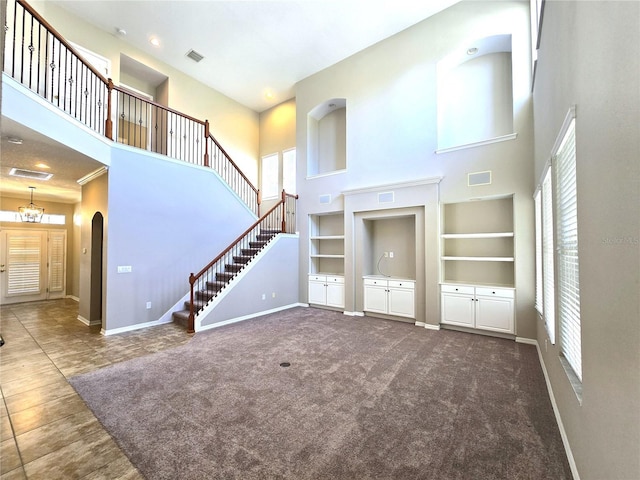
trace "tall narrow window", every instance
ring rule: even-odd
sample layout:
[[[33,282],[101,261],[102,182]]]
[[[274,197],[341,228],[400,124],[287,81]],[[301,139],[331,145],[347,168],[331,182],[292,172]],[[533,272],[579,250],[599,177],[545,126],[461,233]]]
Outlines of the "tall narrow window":
[[[282,175],[283,181],[283,188],[287,193],[296,195],[296,148],[283,151],[283,171]]]
[[[580,301],[578,247],[577,208],[576,163],[575,136],[575,119],[571,119],[555,156],[556,193],[557,243],[558,297],[558,316],[560,343],[562,353],[578,378],[582,380]]]
[[[261,174],[261,185],[262,199],[272,199],[277,197],[279,192],[279,156],[277,153],[262,157]]]
[[[543,285],[543,308],[545,325],[551,342],[555,344],[555,308],[554,255],[553,201],[551,173],[551,167],[546,172],[542,185],[542,251]]]
[[[535,291],[535,308],[542,316],[544,312],[543,305],[543,272],[542,235],[542,213],[541,190],[537,189],[534,197],[535,219],[535,272],[536,276]]]

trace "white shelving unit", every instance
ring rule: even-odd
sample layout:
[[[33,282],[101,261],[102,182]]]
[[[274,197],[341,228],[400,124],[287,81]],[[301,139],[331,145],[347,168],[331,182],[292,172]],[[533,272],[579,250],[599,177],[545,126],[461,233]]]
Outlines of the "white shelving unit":
[[[515,333],[514,309],[515,295],[515,262],[513,206],[513,197],[445,204],[442,211],[443,229],[441,236],[442,251],[441,308],[441,323],[504,333]]]
[[[308,302],[314,305],[335,308],[344,308],[344,213],[309,215],[309,269]]]

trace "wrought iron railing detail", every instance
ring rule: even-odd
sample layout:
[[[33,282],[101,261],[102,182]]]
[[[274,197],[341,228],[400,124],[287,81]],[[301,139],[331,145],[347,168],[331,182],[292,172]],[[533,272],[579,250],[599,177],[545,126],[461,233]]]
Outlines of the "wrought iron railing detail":
[[[24,0],[8,0],[6,6],[4,30],[5,44],[3,55],[3,71],[53,105],[61,109],[94,131],[117,142],[157,153],[190,163],[215,169],[219,174],[255,214],[259,217],[259,192],[210,133],[208,121],[197,119],[157,103],[135,92],[116,86],[93,66],[58,32]]]
[[[242,271],[254,256],[271,241],[274,236],[280,233],[292,233],[296,232],[295,214],[297,195],[286,194],[283,190],[281,200],[242,234],[220,254],[196,274],[191,274],[189,278],[190,288],[188,331],[192,334],[195,330],[195,319],[209,304],[218,293],[222,289],[237,275]]]

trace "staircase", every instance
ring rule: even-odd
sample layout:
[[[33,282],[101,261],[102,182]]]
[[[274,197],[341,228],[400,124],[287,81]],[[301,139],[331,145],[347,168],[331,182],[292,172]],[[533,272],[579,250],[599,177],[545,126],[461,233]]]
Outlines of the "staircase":
[[[239,255],[232,255],[232,263],[226,263],[224,266],[224,271],[216,272],[214,279],[206,281],[206,288],[198,290],[194,292],[194,310],[197,311],[201,310],[211,302],[251,261],[281,230],[269,229],[261,229],[254,240],[250,241],[248,248],[242,248]],[[184,305],[185,309],[178,311],[172,313],[174,322],[188,328],[189,317],[191,309],[191,305],[190,301],[186,301]]]

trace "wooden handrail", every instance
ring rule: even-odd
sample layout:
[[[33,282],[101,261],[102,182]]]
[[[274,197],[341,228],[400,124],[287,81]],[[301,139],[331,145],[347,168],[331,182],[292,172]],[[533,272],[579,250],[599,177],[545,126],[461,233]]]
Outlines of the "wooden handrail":
[[[214,265],[239,242],[261,223],[268,216],[279,207],[284,202],[281,200],[246,230],[238,237],[222,252],[213,260],[196,274],[191,273],[190,278],[190,284],[193,285],[198,278],[199,278]]]
[[[190,289],[190,294],[189,313],[187,329],[189,333],[195,332],[195,324],[196,308],[194,303],[196,290],[195,285],[199,282],[203,284],[202,278],[213,274],[216,269],[217,264],[219,269],[229,255],[234,255],[233,250],[239,247],[242,248],[243,242],[247,242],[250,246],[250,235],[262,227],[263,222],[269,223],[270,217],[276,216],[270,220],[278,219],[275,212],[282,207],[282,222],[280,231],[278,233],[287,233],[286,220],[286,215],[287,201],[290,199],[297,199],[298,195],[287,194],[283,189],[281,199],[268,212],[263,215],[237,238],[223,251],[214,259],[196,274],[191,273],[189,277]],[[277,232],[271,229],[272,234]]]
[[[233,160],[230,156],[226,151],[215,138],[212,134],[209,134],[209,138],[214,142],[217,147],[227,158],[230,163],[238,172],[241,176],[243,178],[256,194],[258,194],[258,190],[246,176]]]
[[[179,116],[200,124],[204,126],[206,125],[206,121],[201,120],[178,111],[169,107],[156,102],[140,95],[125,88],[118,86],[114,86],[113,89],[120,92],[146,103]]]
[[[77,57],[80,59],[83,64],[93,72],[96,76],[100,78],[105,85],[109,83],[107,78],[91,65],[85,62],[83,58],[71,44],[65,40],[63,36],[52,26],[35,10],[26,2],[23,0],[15,0],[19,4],[43,25],[48,30],[55,36],[57,40],[61,43]]]

